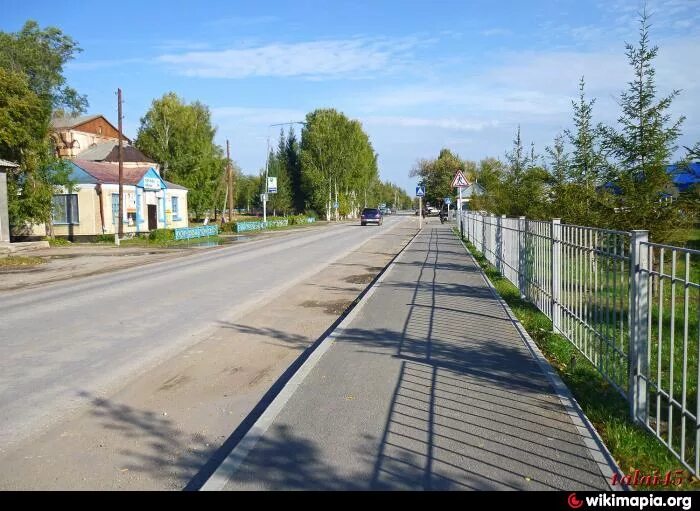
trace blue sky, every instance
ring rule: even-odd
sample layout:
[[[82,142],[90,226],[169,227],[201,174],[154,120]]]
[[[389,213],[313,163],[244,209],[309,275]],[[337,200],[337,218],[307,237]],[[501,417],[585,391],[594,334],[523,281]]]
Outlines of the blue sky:
[[[219,144],[230,138],[233,157],[246,173],[256,173],[264,164],[268,135],[274,144],[279,131],[268,124],[302,120],[307,112],[320,107],[333,107],[361,121],[379,155],[380,175],[413,192],[414,181],[407,175],[417,159],[434,157],[446,146],[465,158],[502,157],[520,123],[525,143],[534,142],[540,153],[562,129],[570,128],[571,106],[580,76],[585,75],[589,96],[598,98],[594,110],[595,120],[614,125],[620,112],[616,101],[631,76],[624,53],[624,42],[637,42],[637,14],[643,4],[637,0],[581,0],[485,1],[481,0],[325,1],[120,1],[118,11],[112,4],[76,1],[68,5],[45,1],[0,0],[0,30],[17,31],[27,19],[58,27],[78,41],[84,51],[65,68],[70,84],[89,97],[91,113],[103,113],[116,124],[116,88],[124,90],[125,133],[132,138],[152,100],[171,90],[190,101],[199,100],[211,107]],[[652,41],[661,47],[656,63],[659,93],[683,89],[671,113],[687,115],[680,144],[692,145],[700,140],[700,35],[700,0],[647,0],[647,9],[652,12]]]

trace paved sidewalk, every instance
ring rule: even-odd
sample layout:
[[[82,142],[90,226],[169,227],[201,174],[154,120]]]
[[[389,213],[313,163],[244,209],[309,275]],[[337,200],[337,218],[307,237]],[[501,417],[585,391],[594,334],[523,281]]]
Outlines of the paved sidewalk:
[[[605,490],[608,486],[578,431],[516,328],[484,280],[483,275],[450,230],[450,225],[429,224],[402,254],[376,290],[301,383],[224,486],[227,490],[271,489],[352,490],[379,489],[483,490],[524,489]]]

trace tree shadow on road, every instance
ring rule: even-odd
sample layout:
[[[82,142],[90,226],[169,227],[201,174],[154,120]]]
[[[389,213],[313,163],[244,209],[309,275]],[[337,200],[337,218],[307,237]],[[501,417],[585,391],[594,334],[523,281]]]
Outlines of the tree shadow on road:
[[[90,414],[98,419],[104,429],[116,432],[121,443],[118,452],[122,458],[118,465],[132,473],[142,473],[162,482],[172,489],[180,489],[189,480],[212,455],[218,446],[216,441],[201,434],[190,434],[183,432],[173,419],[165,415],[149,410],[142,410],[107,399],[82,392],[81,397],[89,399],[91,405]]]
[[[405,255],[401,263],[421,268],[415,283],[384,281],[384,300],[396,299],[404,318],[402,327],[361,327],[354,323],[336,334],[337,352],[359,365],[342,369],[350,373],[370,363],[380,368],[392,367],[380,361],[383,356],[399,362],[398,377],[393,389],[381,439],[367,435],[359,442],[349,443],[355,451],[345,456],[361,458],[362,464],[351,473],[341,468],[344,459],[323,459],[331,454],[315,441],[313,432],[292,430],[288,424],[276,422],[232,477],[237,487],[276,489],[420,489],[431,490],[458,489],[578,489],[606,489],[606,485],[581,436],[549,382],[506,313],[471,263],[460,253],[465,262],[461,269],[474,274],[466,278],[455,279],[453,274],[460,264],[450,231],[434,229],[421,248]],[[318,417],[321,432],[324,414],[329,410],[307,410]],[[373,324],[382,324],[380,313]],[[343,374],[334,375],[344,382]]]

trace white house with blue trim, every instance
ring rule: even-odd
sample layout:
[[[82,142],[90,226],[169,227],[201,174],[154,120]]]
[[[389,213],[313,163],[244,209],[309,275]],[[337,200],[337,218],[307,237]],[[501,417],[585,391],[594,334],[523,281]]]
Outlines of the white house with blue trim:
[[[76,159],[68,162],[71,167],[71,180],[75,185],[72,190],[65,190],[54,195],[53,231],[55,236],[61,237],[90,239],[102,234],[113,234],[118,230],[119,192],[117,164]],[[123,210],[124,232],[129,233],[146,233],[158,228],[173,228],[188,227],[187,188],[163,180],[155,165],[131,164],[123,166]],[[36,237],[46,236],[45,226],[33,226],[31,236]]]

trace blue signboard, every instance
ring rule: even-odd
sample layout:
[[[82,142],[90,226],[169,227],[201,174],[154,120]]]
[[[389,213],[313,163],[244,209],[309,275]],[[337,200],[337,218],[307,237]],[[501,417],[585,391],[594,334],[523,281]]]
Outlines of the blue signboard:
[[[452,202],[451,203],[451,198],[448,197],[444,199],[445,204],[449,206]]]
[[[334,202],[334,209],[338,209],[339,205],[338,202]]]
[[[422,197],[425,196],[425,187],[423,186],[417,186],[416,189],[416,194],[414,194],[418,197]]]

